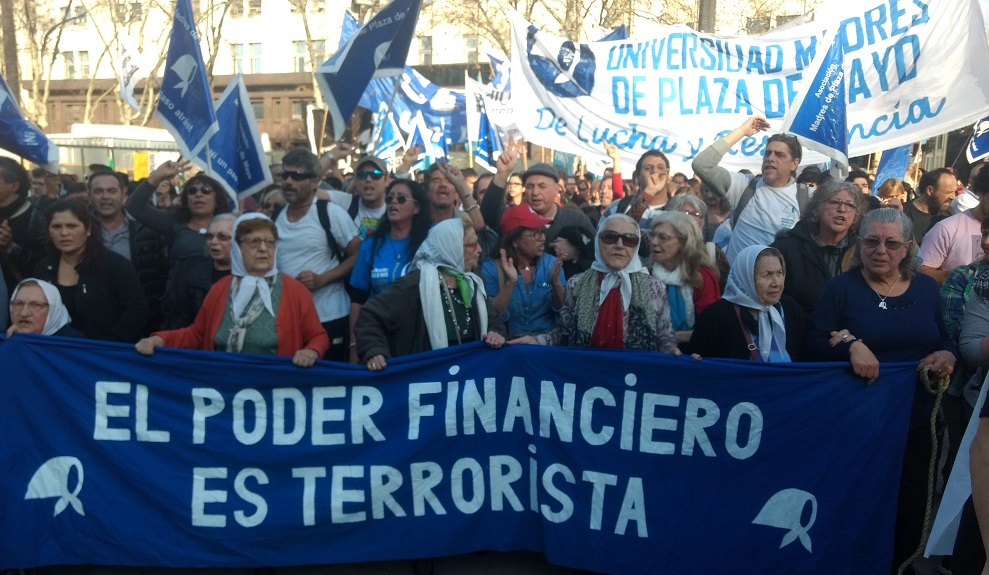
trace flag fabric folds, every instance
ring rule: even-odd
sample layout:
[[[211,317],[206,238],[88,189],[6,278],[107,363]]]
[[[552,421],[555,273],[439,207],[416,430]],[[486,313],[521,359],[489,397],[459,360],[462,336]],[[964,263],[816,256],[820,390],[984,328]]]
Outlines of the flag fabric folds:
[[[1,75],[0,77],[0,148],[20,156],[43,167],[53,173],[58,173],[59,152],[58,147],[51,143],[40,129],[26,119],[19,106],[15,95]]]
[[[122,99],[136,111],[141,112],[141,107],[134,97],[134,89],[140,80],[147,77],[148,71],[141,55],[122,34],[118,39],[118,79],[119,89]]]
[[[174,137],[184,157],[194,158],[218,130],[210,86],[204,65],[190,0],[177,0],[171,36],[155,116]]]
[[[989,156],[989,115],[974,125],[974,133],[970,140],[966,149],[966,155],[969,163],[974,163],[983,159]]]
[[[348,120],[358,104],[371,79],[398,75],[403,72],[421,6],[421,0],[393,0],[348,39],[347,43],[318,69],[315,75],[332,121],[335,138],[342,137]]]
[[[386,161],[393,158],[395,153],[404,145],[404,141],[393,116],[388,109],[386,104],[382,102],[378,110],[373,135],[374,148],[373,155]]]
[[[903,180],[908,168],[910,156],[911,144],[883,151],[882,155],[877,169],[872,191],[875,196],[882,183],[889,179]]]
[[[216,105],[215,112],[220,130],[210,139],[208,162],[205,148],[194,158],[194,162],[218,180],[235,202],[259,191],[273,181],[263,148],[257,123],[242,76],[238,74],[225,90]]]

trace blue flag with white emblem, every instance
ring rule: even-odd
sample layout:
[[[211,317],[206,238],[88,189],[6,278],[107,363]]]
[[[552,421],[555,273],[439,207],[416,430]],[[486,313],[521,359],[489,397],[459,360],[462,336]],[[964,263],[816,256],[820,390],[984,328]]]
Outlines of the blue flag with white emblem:
[[[475,157],[476,162],[490,172],[496,172],[496,162],[503,149],[502,143],[497,131],[490,121],[487,114],[486,110],[482,109],[480,113],[479,128],[479,135]]]
[[[969,163],[974,163],[989,156],[989,115],[975,124],[973,136],[971,138],[966,149],[966,155]]]
[[[225,90],[216,105],[216,115],[220,129],[210,140],[209,152],[210,162],[206,160],[206,147],[192,160],[220,182],[235,202],[259,191],[273,181],[250,100],[242,77],[239,73]]]
[[[387,162],[394,157],[395,152],[404,145],[404,141],[393,116],[388,109],[386,104],[382,102],[378,110],[376,121],[373,133],[373,140],[375,144],[373,156],[384,159]]]
[[[174,137],[183,155],[189,158],[195,157],[201,149],[205,147],[218,128],[211,91],[203,61],[198,34],[190,0],[177,0],[169,46],[155,116]]]
[[[419,155],[412,166],[412,170],[421,170],[437,160],[446,156],[442,144],[438,141],[436,133],[427,124],[422,114],[418,112],[413,120],[412,127],[406,147],[418,146],[420,151]]]
[[[332,121],[335,139],[342,137],[348,120],[358,105],[365,90],[372,79],[398,75],[403,72],[421,6],[421,0],[393,0],[348,39],[347,43],[315,72],[315,76],[326,103],[328,112]]]
[[[53,173],[58,173],[59,154],[57,146],[49,142],[43,132],[25,118],[17,102],[16,97],[2,76],[0,76],[0,148],[8,151],[46,168]]]
[[[846,42],[844,28],[839,28],[839,33],[830,35],[830,43],[824,42],[821,46],[829,46],[825,52],[820,51],[804,77],[811,78],[786,112],[781,130],[798,136],[801,144],[805,147],[830,157],[841,171],[847,171],[848,163],[847,153],[848,147],[846,113],[847,102],[846,77],[844,66],[844,47]]]

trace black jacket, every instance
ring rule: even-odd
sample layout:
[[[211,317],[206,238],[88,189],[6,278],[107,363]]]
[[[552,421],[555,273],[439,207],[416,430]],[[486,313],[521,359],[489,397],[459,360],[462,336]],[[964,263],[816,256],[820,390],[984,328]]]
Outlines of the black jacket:
[[[141,288],[136,271],[127,259],[106,249],[98,261],[77,269],[79,276],[79,283],[70,289],[73,300],[70,305],[73,326],[83,332],[86,338],[133,343],[141,338],[148,318],[148,305]],[[57,285],[59,255],[44,258],[35,269],[35,277]]]
[[[751,360],[751,353],[748,348],[748,344],[734,309],[734,304],[723,298],[709,306],[697,317],[691,339],[683,348],[685,353],[697,353],[703,357]],[[805,316],[794,300],[785,295],[781,299],[785,324],[786,348],[792,361],[799,361],[802,355],[803,342],[805,329]],[[743,307],[740,313],[749,313]]]
[[[786,267],[784,293],[795,300],[806,316],[810,315],[816,306],[826,284],[831,278],[845,270],[849,265],[853,242],[847,237],[844,246],[819,246],[803,220],[797,222],[793,229],[781,231],[772,245],[782,253]],[[826,256],[829,251],[837,256],[838,270],[829,269]]]
[[[169,265],[166,238],[145,225],[127,213],[127,221],[129,237],[130,260],[137,273],[139,282],[149,306],[149,318],[144,335],[162,328],[162,301],[169,272]]]
[[[229,274],[229,271],[222,273],[218,272],[214,273],[213,259],[204,256],[200,258],[187,258],[178,262],[174,277],[173,288],[167,292],[162,302],[163,316],[163,329],[177,329],[191,325],[195,319],[207,294],[215,282]]]

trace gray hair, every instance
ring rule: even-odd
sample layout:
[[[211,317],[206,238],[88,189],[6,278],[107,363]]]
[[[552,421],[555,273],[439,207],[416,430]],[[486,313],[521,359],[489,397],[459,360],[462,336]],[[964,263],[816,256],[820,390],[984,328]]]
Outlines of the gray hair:
[[[849,230],[849,236],[854,237],[865,213],[868,209],[868,202],[860,189],[849,182],[843,181],[831,180],[820,185],[813,194],[805,207],[801,218],[812,233],[817,233],[822,215],[826,207],[826,203],[839,193],[844,191],[850,193],[856,206],[853,223]]]
[[[609,216],[602,221],[598,228],[596,235],[600,235],[601,231],[603,231],[609,221],[622,221],[630,224],[638,230],[640,225],[631,217],[625,214],[616,213]]]
[[[692,194],[680,194],[675,196],[668,201],[663,209],[665,211],[684,211],[684,204],[688,204],[690,208],[701,213],[701,218],[706,218],[708,210],[706,203],[700,198]]]
[[[900,211],[894,208],[880,208],[868,212],[861,222],[859,232],[860,237],[865,237],[874,225],[891,224],[898,224],[902,230],[903,241],[910,242],[907,254],[900,263],[899,270],[902,274],[909,278],[913,277],[918,269],[917,258],[917,247],[912,234],[913,228],[911,220]],[[856,246],[853,262],[854,266],[862,266],[860,254],[861,246]]]
[[[238,217],[232,213],[222,213],[214,216],[211,220],[210,224],[218,223],[226,221],[230,221],[232,224]]]

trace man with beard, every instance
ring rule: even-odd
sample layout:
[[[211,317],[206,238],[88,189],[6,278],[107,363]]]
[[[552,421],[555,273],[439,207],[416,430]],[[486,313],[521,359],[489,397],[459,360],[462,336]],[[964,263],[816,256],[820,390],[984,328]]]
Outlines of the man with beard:
[[[167,244],[164,238],[129,215],[124,208],[126,193],[123,183],[115,173],[108,171],[96,171],[89,176],[86,183],[91,207],[105,247],[119,254],[131,262],[138,274],[139,280],[151,311],[146,332],[161,328],[161,300],[168,276]]]
[[[922,241],[931,225],[933,219],[939,216],[947,216],[949,208],[957,193],[958,181],[952,170],[945,168],[938,168],[924,173],[917,186],[917,197],[904,205],[903,213],[913,222],[913,236],[918,245],[922,245]]]
[[[275,254],[279,271],[295,278],[311,291],[319,318],[332,343],[324,359],[343,362],[347,361],[350,301],[344,286],[353,268],[361,242],[355,223],[341,207],[325,200],[316,201],[316,191],[320,178],[320,160],[308,150],[297,148],[290,151],[282,158],[282,189],[287,205],[275,219],[278,235],[278,242]]]
[[[918,254],[922,264],[919,271],[934,278],[939,284],[943,284],[948,275],[955,267],[967,265],[983,258],[981,238],[981,226],[989,217],[989,171],[982,170],[971,182],[972,191],[980,201],[974,208],[946,218],[935,224],[925,236],[923,244]]]
[[[733,146],[744,138],[754,136],[770,127],[767,119],[754,115],[737,128],[699,153],[692,163],[693,172],[715,193],[727,197],[733,211],[731,218],[733,229],[726,253],[729,262],[733,262],[736,255],[746,247],[759,244],[770,245],[779,231],[793,228],[809,195],[805,188],[797,186],[795,173],[802,157],[802,149],[796,137],[783,134],[774,134],[767,139],[760,176],[730,172],[718,165]]]
[[[28,193],[31,187],[31,181],[27,171],[13,159],[6,157],[0,157],[0,263],[6,284],[10,294],[19,281],[32,275],[36,264],[43,258],[48,235],[47,226],[41,211],[28,201]]]

